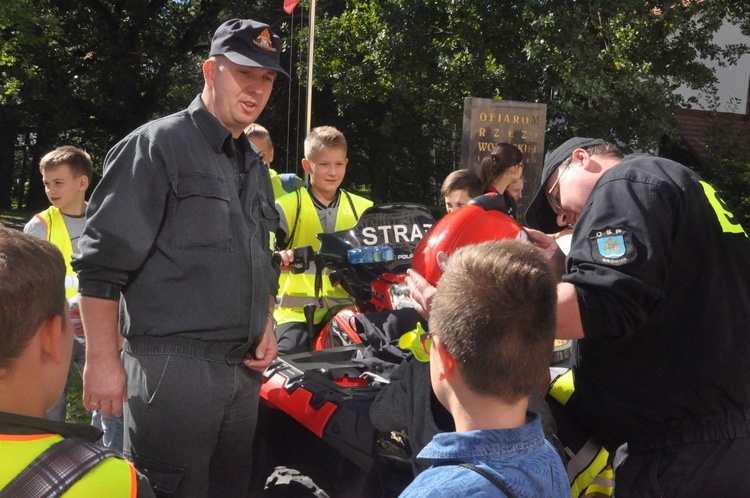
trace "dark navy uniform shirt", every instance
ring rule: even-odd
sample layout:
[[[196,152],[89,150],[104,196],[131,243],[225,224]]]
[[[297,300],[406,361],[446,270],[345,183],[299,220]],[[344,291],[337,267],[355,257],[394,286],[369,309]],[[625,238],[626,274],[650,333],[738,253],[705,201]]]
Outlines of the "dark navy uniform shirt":
[[[717,196],[715,191],[688,168],[669,160],[645,155],[630,155],[600,177],[575,227],[564,281],[575,284],[585,339],[579,342],[579,357],[575,372],[576,395],[587,412],[588,422],[610,450],[627,440],[632,448],[659,448],[675,443],[728,439],[750,435],[750,245],[747,234]]]

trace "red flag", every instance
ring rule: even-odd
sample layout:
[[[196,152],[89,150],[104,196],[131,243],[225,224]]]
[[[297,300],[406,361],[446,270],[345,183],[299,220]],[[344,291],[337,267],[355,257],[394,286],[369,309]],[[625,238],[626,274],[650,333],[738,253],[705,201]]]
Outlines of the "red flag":
[[[300,2],[302,0],[284,0],[284,11],[288,14],[292,14],[293,11]]]

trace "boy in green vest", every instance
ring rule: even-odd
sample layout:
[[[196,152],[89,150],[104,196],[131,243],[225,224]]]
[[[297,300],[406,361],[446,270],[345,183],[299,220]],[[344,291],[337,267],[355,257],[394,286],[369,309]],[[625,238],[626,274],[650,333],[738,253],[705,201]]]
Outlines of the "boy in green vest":
[[[59,147],[45,155],[40,162],[40,169],[46,194],[52,205],[47,209],[35,215],[24,227],[24,232],[52,243],[62,252],[66,267],[65,284],[67,298],[77,312],[78,279],[70,264],[72,254],[78,251],[78,240],[86,224],[85,211],[86,207],[85,194],[91,182],[93,167],[89,154],[78,148],[67,145]],[[73,361],[82,373],[85,359],[85,350],[83,330],[79,319],[74,328],[76,339],[74,346]],[[47,415],[49,419],[64,422],[66,417],[66,395],[68,387],[66,384],[63,396]],[[69,376],[73,373],[71,364]]]
[[[40,168],[46,193],[52,205],[44,211],[35,215],[24,227],[24,232],[49,241],[58,247],[63,254],[66,265],[66,298],[71,299],[78,293],[78,280],[70,265],[71,255],[78,250],[78,240],[85,226],[86,192],[91,182],[92,174],[92,160],[87,152],[72,146],[61,146],[45,155],[40,162]]]
[[[68,424],[42,418],[59,397],[63,390],[73,347],[73,330],[63,284],[66,265],[59,251],[49,242],[0,226],[0,352],[0,488],[9,496],[88,496],[135,497],[154,496],[147,481],[135,471],[132,465],[115,452],[92,444],[101,436],[101,431],[91,426]],[[53,459],[36,460],[48,450],[62,453],[57,465]],[[74,478],[81,471],[80,479]]]
[[[312,129],[304,141],[305,157],[301,162],[304,169],[309,176],[309,185],[298,189],[277,199],[276,206],[280,216],[280,227],[277,237],[278,245],[287,250],[279,251],[284,264],[283,270],[293,261],[293,247],[310,246],[316,251],[321,247],[317,234],[344,230],[354,226],[364,210],[373,205],[370,200],[350,193],[340,188],[348,164],[346,139],[340,131],[330,125]],[[316,266],[312,263],[309,269],[299,275],[283,271],[280,278],[279,304],[273,315],[277,322],[276,335],[280,354],[289,354],[308,350],[308,338],[307,325],[303,309],[305,305],[315,304],[314,324],[319,325],[329,308],[339,304],[352,302],[348,295],[341,287],[332,287],[328,276],[324,275],[318,295],[323,301],[323,307],[316,298],[315,285]]]

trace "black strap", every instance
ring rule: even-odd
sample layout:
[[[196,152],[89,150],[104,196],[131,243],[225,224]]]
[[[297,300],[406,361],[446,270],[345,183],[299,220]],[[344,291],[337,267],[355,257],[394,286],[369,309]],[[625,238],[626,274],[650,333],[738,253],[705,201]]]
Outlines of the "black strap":
[[[498,488],[509,498],[515,498],[515,496],[508,488],[504,483],[488,472],[472,464],[468,463],[459,463],[458,465],[465,468],[472,470],[478,473],[484,477],[488,480]]]
[[[292,245],[297,226],[299,220],[301,209],[301,196],[300,189],[295,190],[296,196],[296,210],[293,227],[284,248],[285,249]]]
[[[340,189],[346,196],[348,200],[350,207],[351,208],[354,215],[355,220],[359,220],[359,214],[358,214],[351,197],[349,193],[343,189]]]
[[[0,498],[56,498],[62,495],[84,475],[104,460],[110,457],[123,458],[120,454],[113,450],[75,438],[69,438],[52,445],[35,459],[0,491]]]

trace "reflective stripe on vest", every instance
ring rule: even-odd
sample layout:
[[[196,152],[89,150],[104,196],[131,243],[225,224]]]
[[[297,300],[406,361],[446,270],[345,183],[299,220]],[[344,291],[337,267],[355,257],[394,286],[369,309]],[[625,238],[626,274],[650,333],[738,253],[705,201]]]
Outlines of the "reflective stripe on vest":
[[[580,450],[570,457],[566,470],[571,487],[571,494],[572,498],[585,497],[595,492],[598,496],[612,496],[614,488],[613,469],[608,465],[609,453],[592,435]],[[566,404],[574,392],[574,379],[572,370],[568,370],[553,380],[548,394],[562,405]]]
[[[293,237],[286,246],[290,248],[309,245],[317,252],[321,244],[317,236],[323,230],[318,213],[306,188],[301,188],[295,192],[285,195],[276,201],[286,216],[288,230],[293,233]],[[305,322],[302,307],[306,304],[320,305],[315,298],[315,265],[311,264],[309,269],[301,274],[282,273],[280,277],[280,295],[279,306],[273,314],[278,323],[297,322]],[[364,198],[341,191],[334,230],[339,231],[350,228],[356,224],[358,218],[366,208],[372,206],[372,202]],[[322,286],[319,295],[323,300],[324,306],[315,311],[315,323],[319,323],[329,308],[338,304],[351,303],[352,299],[342,287],[331,287],[329,273],[326,268],[323,273]],[[298,196],[300,200],[299,211],[299,219],[297,219],[297,202]],[[352,209],[352,203],[356,214]]]
[[[36,215],[40,219],[47,225],[47,240],[56,246],[62,252],[66,267],[66,277],[65,282],[66,296],[69,300],[76,295],[78,291],[78,282],[77,275],[73,270],[71,264],[73,249],[70,235],[61,212],[55,206],[50,206],[48,209]]]
[[[83,498],[103,496],[112,497],[134,498],[137,493],[137,476],[135,470],[131,464],[125,460],[117,458],[107,458],[87,473],[68,490],[63,496],[67,498]],[[0,489],[10,482],[38,456],[53,444],[61,440],[62,436],[49,434],[33,435],[12,435],[0,434]]]

